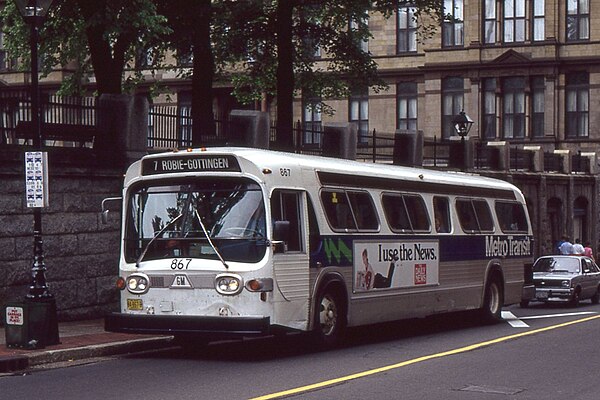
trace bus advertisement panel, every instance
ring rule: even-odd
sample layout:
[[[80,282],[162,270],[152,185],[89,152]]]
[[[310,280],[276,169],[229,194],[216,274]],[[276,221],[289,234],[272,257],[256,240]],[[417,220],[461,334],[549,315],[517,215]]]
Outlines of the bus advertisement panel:
[[[417,240],[413,241],[355,241],[353,246],[354,285],[355,291],[364,291],[376,289],[401,288],[439,284],[439,250],[438,241],[432,240]]]

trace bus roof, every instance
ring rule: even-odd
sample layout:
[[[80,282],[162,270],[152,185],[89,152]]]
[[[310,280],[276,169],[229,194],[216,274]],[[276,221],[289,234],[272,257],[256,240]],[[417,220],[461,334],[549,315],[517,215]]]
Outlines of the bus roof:
[[[360,187],[386,187],[399,180],[405,181],[403,187],[406,187],[406,181],[416,183],[412,187],[408,184],[408,189],[417,191],[440,192],[440,184],[444,189],[451,188],[456,188],[459,193],[469,194],[467,188],[477,187],[485,190],[489,189],[491,193],[503,192],[507,195],[490,194],[490,197],[518,198],[522,196],[520,190],[508,182],[498,179],[486,177],[468,173],[441,171],[431,169],[365,162],[328,157],[297,154],[270,150],[239,147],[216,147],[159,153],[145,156],[142,160],[160,159],[199,155],[227,155],[254,165],[259,172],[266,168],[276,172],[281,168],[298,168],[314,170],[323,184]],[[128,172],[126,182],[135,177],[136,173],[130,176]],[[437,189],[427,190],[428,185],[436,185]],[[507,192],[512,192],[509,197]]]

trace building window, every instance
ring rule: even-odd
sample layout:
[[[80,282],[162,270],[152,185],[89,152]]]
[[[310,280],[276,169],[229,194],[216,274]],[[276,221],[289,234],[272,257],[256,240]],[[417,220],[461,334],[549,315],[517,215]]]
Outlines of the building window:
[[[464,16],[463,0],[444,0],[444,12],[450,16],[450,21],[443,21],[442,38],[442,43],[443,47],[447,47],[464,46],[464,24],[463,20]]]
[[[533,41],[541,41],[545,40],[545,0],[533,0],[533,4],[532,8],[533,12],[533,20],[532,27],[533,31],[532,35]]]
[[[567,37],[567,41],[588,40],[589,38],[589,25],[590,21],[589,4],[589,0],[567,0],[567,23],[566,21]]]
[[[417,109],[418,99],[417,84],[413,82],[405,82],[397,84],[397,105],[398,109],[397,113],[398,119],[397,128],[405,130],[417,130]]]
[[[363,36],[358,33],[364,29],[368,29],[368,17],[369,16],[365,15],[358,19],[360,20],[351,19],[349,28],[352,33],[357,33],[355,34],[359,37]],[[368,44],[368,39],[363,39],[361,38],[357,40],[357,45],[362,51],[366,53],[369,51]]]
[[[442,82],[442,135],[443,139],[447,139],[455,134],[453,119],[458,113],[464,109],[463,103],[464,93],[464,79],[460,77],[447,77]]]
[[[530,34],[533,41],[541,41],[545,39],[545,0],[503,0],[499,1],[493,0],[485,0],[483,14],[483,41],[487,44],[494,44],[498,41],[502,41],[502,43],[522,43],[529,39]],[[497,31],[498,27],[500,30],[499,34]]]
[[[525,42],[525,0],[504,0],[504,43]]]
[[[543,77],[539,76],[530,78],[531,92],[531,136],[536,138],[544,136],[544,120],[545,98],[545,83]]]
[[[349,122],[356,122],[358,127],[358,144],[365,144],[368,142],[369,128],[369,113],[368,90],[364,90],[356,93],[353,93],[349,100]]]
[[[566,124],[565,129],[566,137],[588,137],[589,131],[589,76],[587,72],[578,72],[566,75],[566,85],[565,89],[566,101]]]
[[[503,116],[502,120],[503,126],[503,137],[508,139],[512,138],[521,139],[525,137],[525,77],[514,77],[512,78],[506,78],[503,82]]]
[[[496,39],[496,0],[485,0],[484,7],[484,43],[495,43]]]
[[[485,78],[483,81],[483,97],[482,134],[484,139],[491,140],[496,139],[496,78]]]
[[[415,12],[416,10],[414,6],[409,4],[410,5],[403,5],[398,8],[397,19],[397,52],[398,54],[417,51],[417,24],[415,16]]]
[[[303,145],[318,145],[321,143],[322,125],[321,107],[320,109],[321,99],[318,97],[311,97],[304,100],[303,109],[304,110],[303,117]]]

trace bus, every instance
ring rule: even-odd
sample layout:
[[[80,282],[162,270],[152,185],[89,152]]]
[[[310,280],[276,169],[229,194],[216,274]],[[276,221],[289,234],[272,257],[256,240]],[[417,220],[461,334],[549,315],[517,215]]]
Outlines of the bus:
[[[117,284],[120,291],[119,311],[105,316],[105,330],[116,332],[168,334],[185,341],[192,337],[205,341],[276,334],[282,332],[308,332],[323,347],[338,344],[346,328],[473,309],[485,323],[501,320],[501,307],[532,298],[531,271],[533,235],[524,197],[518,188],[505,181],[462,172],[451,172],[295,154],[260,149],[223,147],[180,150],[145,156],[127,168],[121,202],[121,246]],[[108,213],[107,200],[102,213]]]

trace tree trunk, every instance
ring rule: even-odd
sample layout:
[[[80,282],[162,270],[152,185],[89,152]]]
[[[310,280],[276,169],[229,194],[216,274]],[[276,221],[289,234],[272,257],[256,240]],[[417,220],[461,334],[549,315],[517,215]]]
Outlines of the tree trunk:
[[[125,59],[125,52],[129,45],[132,38],[121,35],[118,38],[112,50],[107,37],[105,37],[104,26],[97,24],[90,24],[86,30],[86,34],[90,51],[90,56],[96,80],[97,90],[100,94],[121,94],[122,90],[122,76],[124,71]],[[82,12],[84,20],[89,21],[96,17],[96,13],[103,12],[103,6],[101,3],[91,2],[84,0],[80,0],[78,4]]]
[[[214,61],[210,39],[212,10],[211,7],[211,0],[202,0],[197,2],[195,7],[197,18],[192,38],[193,44],[193,64],[192,87],[192,108],[191,112],[192,118],[192,145],[195,146],[202,144],[204,138],[215,135],[215,125],[213,109],[213,97]]]
[[[277,36],[277,47],[278,61],[276,73],[277,83],[277,123],[276,121],[277,135],[276,144],[279,149],[286,151],[294,151],[293,124],[293,101],[294,87],[293,54],[292,29],[293,22],[292,18],[293,14],[293,2],[289,0],[279,0],[277,7],[277,20],[276,24]]]

